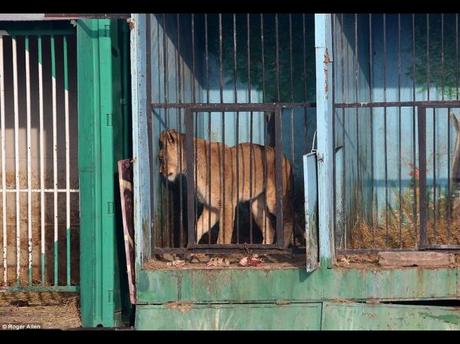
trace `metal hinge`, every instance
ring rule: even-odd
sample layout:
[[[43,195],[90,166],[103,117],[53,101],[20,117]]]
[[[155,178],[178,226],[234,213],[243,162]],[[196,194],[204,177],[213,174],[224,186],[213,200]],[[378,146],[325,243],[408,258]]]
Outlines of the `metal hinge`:
[[[106,114],[106,125],[108,126],[112,126],[112,114]]]

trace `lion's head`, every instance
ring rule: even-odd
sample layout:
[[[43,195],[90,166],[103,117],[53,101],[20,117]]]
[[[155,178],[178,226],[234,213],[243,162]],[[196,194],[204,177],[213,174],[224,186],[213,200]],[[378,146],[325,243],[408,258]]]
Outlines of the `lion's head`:
[[[184,139],[184,135],[173,129],[172,130],[168,130],[160,132],[160,150],[159,154],[160,168],[160,173],[167,179],[172,182],[176,179],[178,175],[185,173],[185,163],[183,143]]]

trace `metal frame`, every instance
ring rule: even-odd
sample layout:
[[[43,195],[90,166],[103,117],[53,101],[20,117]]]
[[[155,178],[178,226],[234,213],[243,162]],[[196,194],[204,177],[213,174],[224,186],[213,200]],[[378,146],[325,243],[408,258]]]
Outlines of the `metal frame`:
[[[70,194],[79,193],[79,189],[70,189],[70,159],[69,94],[68,44],[66,39],[70,35],[75,35],[75,29],[40,29],[40,26],[28,29],[17,26],[9,30],[9,25],[3,26],[6,30],[0,31],[0,62],[1,96],[2,158],[2,177],[5,176],[5,105],[4,52],[3,45],[6,39],[11,41],[12,49],[14,122],[15,178],[15,185],[13,189],[7,187],[4,177],[2,181],[3,215],[3,289],[8,290],[56,290],[73,292],[79,289],[78,285],[71,285],[71,224],[70,211]],[[55,38],[62,39],[62,47],[63,65],[58,67],[63,69],[63,80],[58,80],[63,84],[64,92],[65,162],[65,188],[59,188],[57,182],[58,171],[57,164],[57,132],[56,55]],[[51,77],[52,89],[52,107],[53,167],[53,188],[46,188],[44,181],[44,134],[43,121],[44,117],[43,102],[43,80],[47,77]],[[32,188],[31,125],[31,67],[33,63],[37,63],[38,78],[39,142],[39,166],[40,188]],[[21,189],[19,181],[19,104],[18,73],[18,61],[24,58],[25,72],[26,133],[27,187]],[[6,193],[15,193],[16,199],[16,283],[13,287],[8,283],[7,252]],[[44,197],[45,193],[53,193],[54,211],[53,282],[49,286],[45,276],[45,218]],[[32,280],[33,275],[32,216],[32,193],[40,193],[40,256],[39,260],[40,280],[39,284],[34,284]],[[66,216],[65,225],[66,267],[66,275],[64,285],[58,280],[58,263],[59,259],[58,250],[58,194],[65,194]],[[20,281],[21,267],[20,262],[21,258],[20,245],[21,240],[20,225],[20,193],[27,193],[27,229],[28,251],[28,280],[26,285]],[[43,39],[50,39],[50,48],[51,66],[50,75],[43,75]],[[30,55],[31,43],[36,41],[37,60],[32,62]],[[23,41],[24,51],[18,53],[17,40]]]

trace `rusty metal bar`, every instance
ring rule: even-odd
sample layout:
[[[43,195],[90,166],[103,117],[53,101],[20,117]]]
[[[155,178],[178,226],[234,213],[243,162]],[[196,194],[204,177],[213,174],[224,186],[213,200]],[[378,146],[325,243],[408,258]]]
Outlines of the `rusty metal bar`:
[[[432,109],[433,113],[432,117],[433,119],[433,232],[435,238],[436,236],[436,226],[437,216],[436,195],[436,109],[434,108]]]
[[[343,146],[342,177],[342,186],[343,190],[342,195],[342,205],[343,209],[342,214],[346,214],[346,204],[345,200],[346,188],[346,155],[347,147],[345,139],[346,138],[345,129],[345,108],[342,108],[342,134]],[[340,20],[342,26],[340,34],[341,42],[341,69],[342,73],[341,84],[341,94],[342,100],[344,100],[345,88],[345,78],[344,73],[345,69],[344,54],[345,50],[344,45],[344,35],[343,30],[344,20],[344,16],[342,13]],[[342,229],[342,233],[343,243],[344,247],[347,248],[348,221],[343,221],[344,225]],[[333,105],[337,108],[336,104]]]
[[[152,75],[152,63],[151,59],[152,43],[151,45],[152,39],[151,27],[152,15],[150,14],[146,16],[146,31],[145,35],[146,47],[145,55],[146,67],[146,73],[149,77],[146,78],[146,101],[147,123],[148,147],[152,147],[153,133],[152,113],[153,109],[148,106],[152,103],[152,80],[150,76]],[[150,241],[156,244],[155,240],[157,237],[154,233],[158,230],[160,234],[159,237],[162,236],[162,228],[157,227],[159,223],[155,223],[151,220],[150,227],[152,237]],[[155,197],[150,198],[150,211],[152,215],[152,219],[154,218],[156,213],[155,204]],[[150,194],[153,196],[155,191],[154,186],[153,173],[150,179]],[[149,159],[149,167],[150,171],[153,171],[153,159]],[[159,34],[157,29],[157,36],[158,47],[157,51],[159,52]],[[160,182],[160,189],[162,192],[162,185]],[[157,28],[159,26],[157,21]]]
[[[233,51],[234,69],[233,73],[234,81],[234,102],[238,104],[237,89],[237,45],[236,14],[233,14]],[[236,152],[236,190],[237,200],[239,200],[239,149],[237,149]],[[240,236],[239,213],[239,208],[236,204],[235,212],[236,210],[236,228],[237,226],[236,235],[236,242],[240,244]],[[235,145],[237,146],[239,143],[239,111],[236,112]]]
[[[260,14],[260,21],[261,43],[261,52],[262,74],[262,98],[265,103],[266,96],[265,93],[266,89],[265,80],[265,57],[264,50],[265,52],[264,45],[264,25],[263,14]],[[268,150],[264,149],[263,160],[263,178],[264,191],[267,187],[267,151]],[[267,123],[269,118],[264,111],[263,117],[264,116],[263,122],[264,138],[264,142],[267,146],[267,142],[268,132]],[[264,216],[264,224],[262,229],[264,237],[268,236],[267,235],[267,216]],[[264,208],[264,212],[268,211]]]
[[[306,65],[307,67],[306,48],[306,31],[305,14],[302,14],[302,21],[303,43],[303,71],[304,85],[303,83],[304,91],[304,101],[307,101],[308,96],[307,89],[307,70]],[[305,149],[304,153],[308,153],[307,130],[307,108],[304,108],[304,139],[305,137],[304,143],[306,148]],[[334,14],[334,18],[336,18],[336,15]],[[335,88],[335,84],[334,82],[334,86]]]
[[[387,109],[385,106],[384,111],[384,151],[385,187],[385,228],[386,232],[385,237],[385,244],[388,245],[388,220],[389,214],[388,209],[389,203],[388,196],[388,174],[387,137]],[[383,94],[384,102],[386,102],[387,97],[386,93],[387,93],[387,47],[386,24],[386,14],[383,14],[383,37],[384,63],[383,90]]]
[[[401,112],[401,107],[399,107],[398,120],[398,146],[399,150],[398,169],[398,179],[399,183],[398,187],[399,205],[399,234],[400,248],[402,248],[402,223],[403,219],[402,212],[402,132],[401,125],[402,127]],[[402,15],[398,14],[398,101],[401,101],[401,16]]]
[[[427,217],[426,210],[427,212],[426,193],[426,107],[418,107],[418,127],[419,165],[419,208],[420,216],[420,238],[419,247],[422,248],[427,245]]]
[[[191,216],[191,214],[194,214],[195,200],[195,186],[193,182],[194,180],[194,151],[193,128],[193,114],[191,110],[186,110],[185,115],[185,144],[186,166],[187,188],[187,197],[188,231],[188,243],[187,247],[190,247],[194,245],[196,240],[195,231],[195,216]]]
[[[353,108],[357,107],[364,108],[377,108],[400,107],[419,107],[417,106],[430,107],[445,108],[449,106],[452,107],[456,107],[460,106],[460,101],[455,100],[449,101],[448,100],[442,101],[437,101],[433,100],[429,101],[417,101],[404,101],[382,102],[378,102],[340,103],[336,103],[335,106],[337,108]]]
[[[412,99],[414,103],[412,107],[412,135],[413,143],[412,141],[413,153],[413,161],[414,177],[415,179],[416,166],[417,162],[416,154],[417,150],[416,141],[416,88],[416,67],[415,38],[415,16],[416,15],[412,14],[412,77],[413,81],[412,88]],[[416,179],[413,185],[413,193],[414,205],[413,209],[414,227],[414,234],[416,234],[418,230],[417,223],[418,218],[417,213],[417,192]]]
[[[5,127],[5,86],[4,77],[5,79],[3,44],[3,37],[0,35],[0,117],[1,153],[2,161],[1,159],[2,197],[2,237],[3,241],[2,246],[3,274],[3,284],[6,288],[8,284],[8,264],[7,260],[8,252],[7,235],[8,237],[7,228],[6,197],[6,158],[6,150]]]
[[[444,55],[444,14],[441,14],[441,91],[441,99],[444,100]]]
[[[211,112],[208,112],[208,140],[209,142],[207,146],[207,158],[208,166],[207,170],[208,190],[208,204],[211,204],[211,187],[212,183],[211,178]],[[209,103],[209,98],[210,94],[209,87],[209,63],[208,40],[208,23],[207,14],[204,15],[205,25],[205,57],[206,79],[206,102]],[[210,232],[211,228],[209,228],[208,244],[211,244],[211,237]],[[208,224],[211,223],[211,214],[209,211],[208,216]]]
[[[225,113],[223,109],[221,113],[222,117],[222,134],[221,157],[221,162],[220,171],[221,181],[220,185],[222,194],[221,203],[222,211],[219,225],[222,232],[222,237],[225,241],[225,230],[224,232],[225,224],[225,208],[223,204],[226,200],[225,194],[224,179],[225,152]],[[219,14],[219,55],[220,77],[220,86],[219,90],[220,94],[220,102],[223,103],[223,89],[224,85],[223,62],[223,35],[222,14]]]
[[[248,103],[251,103],[251,76],[250,41],[250,15],[248,14],[246,15],[247,27],[247,62],[248,84]],[[250,181],[249,180],[250,187],[249,191],[250,195],[250,199],[252,199],[253,191],[253,171],[254,167],[253,162],[253,154],[254,154],[252,145],[253,141],[253,110],[250,113],[250,145],[251,143],[250,150],[250,169],[249,173]],[[249,222],[250,244],[253,244],[253,216],[252,211],[249,211]]]
[[[282,158],[283,158],[282,153],[282,138],[281,136],[282,132],[281,113],[281,109],[277,108],[275,112],[275,174],[276,196],[276,235],[277,239],[276,242],[278,247],[284,247],[283,222],[283,201],[282,196],[283,192],[282,175],[283,171]]]
[[[427,48],[426,52],[427,62],[427,98],[429,101],[430,97],[430,51],[430,37],[429,32],[430,28],[429,21],[429,14],[426,14],[426,23],[427,43]]]
[[[163,91],[164,103],[168,105],[169,99],[169,77],[168,50],[168,42],[166,38],[167,26],[166,14],[163,14],[162,17],[163,26],[162,31],[162,42],[163,64]],[[169,245],[173,245],[174,241],[174,232],[172,228],[172,219],[173,219],[171,206],[172,200],[170,187],[166,184],[166,226],[169,232]],[[165,129],[169,129],[168,121],[169,117],[168,113],[168,109],[166,107],[165,111],[164,116]],[[166,170],[168,170],[168,159],[166,154],[165,159]]]
[[[376,194],[374,188],[374,169],[375,165],[374,148],[374,126],[373,124],[374,120],[373,111],[373,107],[369,108],[371,120],[370,119],[371,148],[371,176],[372,184],[371,188],[372,198],[372,204],[371,208],[372,212],[372,246],[375,247],[375,241],[376,223],[378,219],[374,217],[374,207],[376,204]],[[372,33],[372,14],[369,14],[369,77],[369,100],[372,104],[373,96],[372,92],[373,82],[373,56]]]
[[[459,97],[459,51],[459,43],[458,32],[459,28],[458,21],[458,13],[457,13],[455,18],[455,31],[456,39],[455,43],[456,49],[456,98],[458,101]]]
[[[448,191],[447,193],[448,197],[447,208],[447,235],[450,240],[451,238],[451,232],[450,228],[451,222],[451,208],[452,202],[451,177],[451,160],[450,162],[451,156],[450,152],[451,148],[451,141],[450,118],[451,108],[448,108],[447,115],[447,177],[447,183],[448,183],[447,187]]]
[[[152,109],[181,108],[190,108],[194,110],[199,110],[204,112],[237,111],[243,112],[246,111],[255,111],[259,110],[268,111],[272,111],[277,107],[284,109],[287,108],[316,108],[316,103],[312,102],[282,103],[284,102],[264,103],[224,103],[223,101],[219,103],[170,103],[166,104],[162,103],[154,103],[150,104]],[[350,104],[337,104],[337,107],[352,107],[359,106],[366,107],[365,103],[356,104],[355,102]],[[370,104],[371,106],[378,107],[384,107],[384,105],[378,105],[383,103],[373,103],[377,105]],[[410,102],[410,104],[404,106],[412,106],[414,102]],[[392,105],[396,107],[400,105]]]
[[[180,30],[181,30],[180,23],[180,14],[176,14],[177,38],[177,49],[175,50],[176,58],[177,80],[176,94],[178,93],[177,101],[182,102],[182,86],[181,61]],[[179,178],[179,246],[184,247],[184,236],[183,213],[183,178]],[[177,109],[178,111],[177,121],[178,121],[178,130],[181,134],[182,130],[182,115],[181,109]],[[180,172],[183,170],[182,161],[182,150],[183,146],[179,145],[178,155],[179,167]]]

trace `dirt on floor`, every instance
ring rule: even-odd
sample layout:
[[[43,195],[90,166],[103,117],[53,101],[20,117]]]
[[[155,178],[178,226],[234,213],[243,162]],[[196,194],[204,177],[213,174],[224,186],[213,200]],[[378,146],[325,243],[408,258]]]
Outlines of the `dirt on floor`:
[[[419,263],[410,262],[410,265],[404,258],[405,251],[399,252],[395,251],[389,252],[381,251],[383,252],[352,254],[340,254],[336,256],[336,262],[334,265],[341,268],[368,269],[383,269],[406,268],[420,266],[420,267],[431,268],[460,267],[460,253],[456,252],[448,252],[442,253],[436,252],[436,254],[448,256],[447,263],[437,264],[433,262],[435,264],[428,264],[420,259]],[[398,255],[399,262],[397,262],[393,265],[386,265],[383,255],[387,255],[390,254]],[[411,255],[415,252],[421,255],[432,254],[434,253],[431,251],[409,251],[408,254]]]
[[[78,294],[57,293],[43,292],[39,293],[25,292],[18,293],[0,292],[0,330],[31,329],[73,329],[81,327]]]
[[[255,254],[242,254],[233,253],[231,254],[193,254],[188,258],[182,257],[178,255],[168,254],[157,255],[155,258],[145,262],[144,269],[167,270],[174,270],[181,269],[181,270],[194,269],[276,269],[304,267],[306,262],[306,258],[304,254],[287,255]]]

